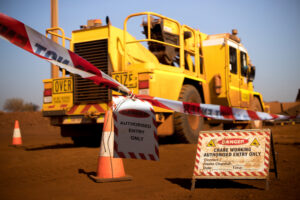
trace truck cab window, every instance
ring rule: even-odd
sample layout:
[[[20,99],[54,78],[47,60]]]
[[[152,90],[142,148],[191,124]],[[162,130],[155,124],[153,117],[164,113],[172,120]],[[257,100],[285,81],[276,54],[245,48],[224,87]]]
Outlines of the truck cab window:
[[[247,54],[244,52],[240,52],[241,59],[240,60],[241,64],[240,62],[241,66],[240,64],[241,68],[241,75],[245,77],[247,76],[248,65],[247,64]]]
[[[230,64],[229,62],[230,72],[236,74],[237,74],[237,58],[236,49],[233,47],[229,47],[229,48]]]

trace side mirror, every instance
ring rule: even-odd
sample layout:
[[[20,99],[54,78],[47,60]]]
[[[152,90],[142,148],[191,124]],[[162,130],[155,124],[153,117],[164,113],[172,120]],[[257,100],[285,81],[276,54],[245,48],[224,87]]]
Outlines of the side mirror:
[[[241,70],[241,75],[245,77],[247,77],[247,72],[248,74],[249,69],[248,65],[246,65],[242,67]]]
[[[251,66],[250,69],[249,75],[248,76],[248,80],[249,82],[253,82],[255,77],[255,70],[256,70],[255,66]]]

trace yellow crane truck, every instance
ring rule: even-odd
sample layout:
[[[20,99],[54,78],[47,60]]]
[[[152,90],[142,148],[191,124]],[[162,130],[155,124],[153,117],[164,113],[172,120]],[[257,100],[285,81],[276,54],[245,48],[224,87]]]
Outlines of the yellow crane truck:
[[[130,15],[125,19],[123,30],[111,25],[108,16],[104,25],[100,20],[89,20],[87,25],[81,26],[79,30],[73,31],[70,39],[70,49],[118,81],[126,86],[136,94],[142,94],[174,100],[190,102],[222,105],[258,111],[264,111],[264,105],[261,93],[253,91],[253,82],[255,75],[255,68],[251,63],[247,50],[241,43],[236,30],[231,33],[208,35],[186,25],[182,25],[177,21],[152,12],[143,12]],[[86,142],[92,140],[98,143],[101,132],[101,125],[104,120],[104,115],[115,92],[103,87],[95,85],[90,81],[73,74],[67,74],[63,72],[61,77],[57,78],[44,80],[44,101],[42,110],[43,116],[51,118],[51,124],[61,128],[61,135],[65,137],[71,137],[75,143]],[[199,131],[203,130],[204,124],[216,125],[222,122],[211,119],[205,119],[201,117],[186,115],[155,107],[156,119],[159,124],[158,135],[170,135],[174,133],[185,141],[192,143],[196,142]],[[128,23],[135,18],[142,19],[143,19],[136,28],[140,28],[143,38],[134,38],[128,31]],[[258,128],[262,125],[261,121],[246,122],[238,121],[223,122],[225,127],[231,128],[243,125]],[[53,29],[49,29],[48,33],[52,33]],[[63,33],[61,38],[66,39]]]

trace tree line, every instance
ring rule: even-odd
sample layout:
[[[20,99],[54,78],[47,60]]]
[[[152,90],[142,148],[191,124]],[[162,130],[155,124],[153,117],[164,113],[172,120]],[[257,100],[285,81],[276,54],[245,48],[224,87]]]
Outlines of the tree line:
[[[39,107],[39,106],[35,104],[30,102],[28,103],[24,102],[24,100],[20,98],[10,98],[12,99],[7,99],[4,104],[3,107],[4,110],[10,112],[17,112],[34,111],[38,111]]]

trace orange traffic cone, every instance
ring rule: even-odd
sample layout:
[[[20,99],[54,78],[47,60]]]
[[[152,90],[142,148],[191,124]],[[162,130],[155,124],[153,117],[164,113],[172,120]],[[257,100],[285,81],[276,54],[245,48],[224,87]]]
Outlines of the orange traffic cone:
[[[15,124],[13,134],[12,145],[17,145],[15,146],[19,145],[22,145],[22,139],[20,130],[19,125],[19,121],[17,120],[15,120]]]
[[[91,178],[96,182],[110,182],[127,181],[132,180],[132,176],[127,176],[126,177],[122,159],[120,158],[115,158],[113,157],[114,143],[114,126],[112,116],[112,112],[113,111],[110,110],[106,111],[104,123],[103,128],[101,144],[100,150],[100,154],[98,158],[98,163],[97,176],[90,175]]]

